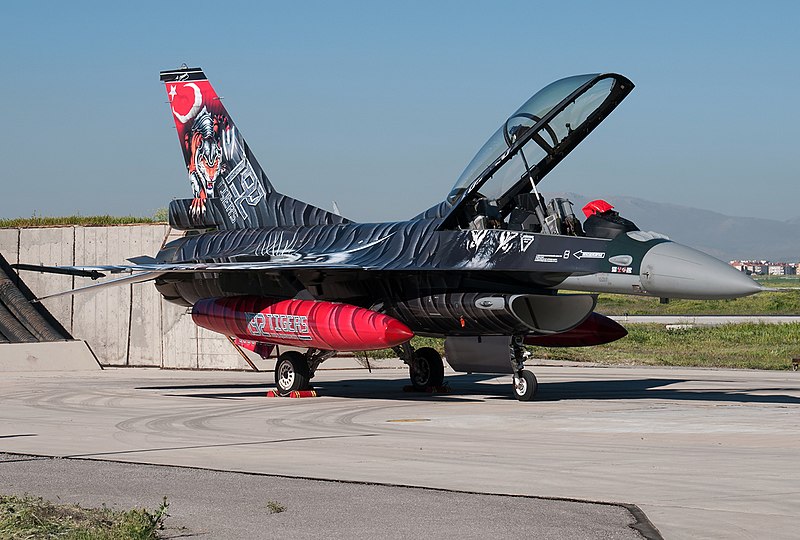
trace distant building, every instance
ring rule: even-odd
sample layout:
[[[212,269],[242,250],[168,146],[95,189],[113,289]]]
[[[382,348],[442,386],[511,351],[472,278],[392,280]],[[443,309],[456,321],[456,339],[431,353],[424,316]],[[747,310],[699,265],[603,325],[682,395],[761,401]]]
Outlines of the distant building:
[[[774,264],[770,264],[768,268],[768,274],[774,276],[778,276],[797,275],[797,269],[796,265],[787,263],[776,263]]]
[[[742,272],[752,275],[771,275],[776,276],[797,275],[798,266],[800,263],[772,262],[764,260],[748,260],[740,261],[736,260],[729,263],[733,267]]]

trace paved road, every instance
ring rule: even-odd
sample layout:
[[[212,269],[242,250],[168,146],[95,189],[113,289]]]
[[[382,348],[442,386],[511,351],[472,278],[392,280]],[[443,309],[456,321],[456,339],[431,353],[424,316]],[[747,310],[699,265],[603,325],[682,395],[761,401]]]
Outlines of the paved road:
[[[265,373],[197,373],[134,369],[109,370],[94,374],[4,375],[0,383],[0,451],[203,467],[223,470],[434,487],[458,490],[633,503],[639,505],[667,538],[796,538],[796,517],[800,502],[800,379],[797,373],[694,369],[548,366],[535,368],[542,384],[540,401],[520,404],[510,397],[509,380],[450,374],[451,394],[432,396],[402,393],[406,372],[388,369],[369,374],[364,370],[322,371],[314,381],[324,397],[309,399],[265,399]]]
[[[91,506],[110,505],[122,509],[137,507],[156,509],[165,495],[170,505],[165,534],[167,538],[212,538],[229,540],[263,538],[355,538],[359,539],[424,537],[481,539],[498,537],[550,539],[602,539],[635,540],[642,537],[628,525],[636,521],[629,511],[618,506],[515,497],[446,492],[422,489],[268,477],[248,474],[146,465],[65,459],[48,459],[0,454],[0,490],[7,494],[34,493],[49,499]],[[284,512],[272,513],[267,504],[272,501],[285,506]]]
[[[612,316],[611,318],[622,324],[636,323],[637,324],[686,324],[709,325],[741,324],[746,323],[771,324],[777,324],[800,323],[800,316],[773,316],[769,315],[761,316],[722,315],[718,316],[706,315],[648,315],[644,316],[634,315],[625,315],[623,316]]]

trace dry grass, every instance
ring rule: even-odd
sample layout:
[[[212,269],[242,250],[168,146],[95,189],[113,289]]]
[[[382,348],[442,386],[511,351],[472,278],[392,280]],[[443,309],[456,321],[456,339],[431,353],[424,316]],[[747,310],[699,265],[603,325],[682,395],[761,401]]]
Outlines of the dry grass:
[[[135,509],[123,512],[111,510],[107,508],[89,509],[76,505],[57,505],[37,497],[0,496],[0,540],[47,539],[86,540],[156,540],[160,538],[159,532],[163,527],[163,522],[167,515],[168,504],[165,498],[157,510]]]

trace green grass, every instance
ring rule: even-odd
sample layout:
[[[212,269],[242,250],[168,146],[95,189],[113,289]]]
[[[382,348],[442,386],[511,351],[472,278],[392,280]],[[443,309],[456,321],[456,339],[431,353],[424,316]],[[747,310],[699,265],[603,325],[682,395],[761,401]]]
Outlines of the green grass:
[[[800,276],[796,275],[792,276],[755,276],[754,279],[761,284],[767,287],[783,287],[800,288]]]
[[[626,326],[629,333],[625,338],[609,344],[592,347],[570,348],[553,348],[533,347],[529,348],[533,358],[618,364],[762,369],[785,370],[791,368],[791,358],[800,358],[800,323],[785,324],[735,324],[716,326],[705,326],[668,330],[664,325],[644,324],[630,324]],[[443,354],[443,340],[417,337],[412,340],[412,345],[416,348],[427,346],[433,347]],[[374,360],[397,356],[391,349],[368,352],[369,359]]]
[[[107,508],[89,509],[74,505],[57,505],[37,497],[0,496],[0,540],[54,539],[77,540],[155,540],[160,538],[159,530],[163,529],[163,522],[167,515],[168,504],[165,497],[158,510],[135,509],[127,511],[115,511]]]
[[[164,223],[168,220],[167,211],[164,207],[155,211],[154,215],[149,217],[133,216],[112,216],[108,215],[92,216],[87,216],[77,215],[57,217],[34,216],[27,218],[22,218],[0,219],[0,228],[37,227],[80,226],[103,226],[137,224]]]
[[[800,281],[792,280],[780,285],[769,283],[769,287],[791,287],[796,290],[763,292],[747,297],[730,300],[670,300],[668,304],[660,304],[658,298],[612,294],[600,294],[596,311],[605,315],[767,315],[800,315]]]
[[[670,330],[661,325],[627,324],[628,336],[614,343],[586,348],[537,348],[532,351],[534,357],[539,358],[619,364],[765,369],[785,370],[791,368],[791,359],[800,357],[800,323],[785,324],[736,324],[716,326],[700,326]]]

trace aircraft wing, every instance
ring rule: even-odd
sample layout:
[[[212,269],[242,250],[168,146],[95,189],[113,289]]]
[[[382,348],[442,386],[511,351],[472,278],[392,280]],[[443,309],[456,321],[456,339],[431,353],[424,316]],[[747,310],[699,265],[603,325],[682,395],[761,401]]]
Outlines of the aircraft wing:
[[[14,269],[83,277],[95,279],[106,277],[107,274],[121,274],[125,273],[130,275],[107,280],[90,285],[37,298],[36,301],[63,296],[68,296],[82,292],[95,291],[101,288],[150,281],[166,274],[181,273],[201,273],[206,272],[292,270],[325,269],[323,270],[363,269],[363,266],[336,263],[300,261],[285,262],[267,261],[256,261],[252,262],[214,262],[192,263],[151,263],[127,265],[67,266],[49,266],[26,264],[17,264],[11,265]]]

